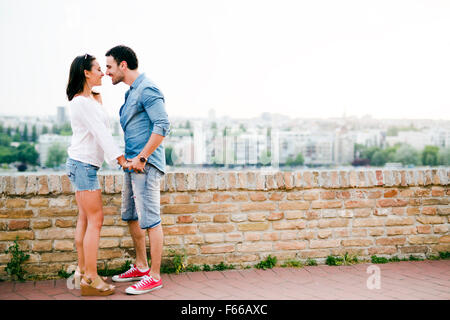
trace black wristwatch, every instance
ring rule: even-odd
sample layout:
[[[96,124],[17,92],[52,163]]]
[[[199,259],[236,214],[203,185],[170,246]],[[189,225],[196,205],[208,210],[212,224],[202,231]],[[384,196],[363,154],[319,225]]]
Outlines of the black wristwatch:
[[[146,158],[142,156],[139,158],[140,162],[146,163],[147,162],[147,158]]]

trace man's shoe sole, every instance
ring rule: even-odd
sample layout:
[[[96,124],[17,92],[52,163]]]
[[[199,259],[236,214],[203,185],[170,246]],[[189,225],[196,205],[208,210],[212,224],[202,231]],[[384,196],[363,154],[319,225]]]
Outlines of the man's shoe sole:
[[[125,278],[116,278],[112,277],[112,281],[117,282],[126,282],[135,281],[139,281],[143,279],[143,275],[142,277]]]
[[[125,291],[127,294],[134,295],[144,294],[150,292],[154,290],[159,289],[163,287],[162,283],[161,285],[158,286],[148,290],[144,290],[129,292]],[[133,290],[135,289],[130,289]]]

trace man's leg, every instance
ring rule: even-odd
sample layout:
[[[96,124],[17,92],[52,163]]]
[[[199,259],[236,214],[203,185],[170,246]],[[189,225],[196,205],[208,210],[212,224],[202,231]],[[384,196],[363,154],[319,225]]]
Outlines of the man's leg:
[[[156,169],[147,164],[147,170],[143,173],[131,174],[131,182],[134,195],[134,201],[136,208],[136,212],[139,219],[139,227],[145,235],[149,234],[151,257],[151,268],[148,272],[149,277],[145,277],[139,282],[127,288],[125,292],[129,294],[141,294],[149,292],[156,289],[162,288],[162,281],[160,275],[160,269],[162,256],[163,240],[163,232],[161,224],[160,209],[160,186],[161,174],[157,173]],[[145,248],[145,236],[144,236],[144,245],[141,247]],[[135,230],[137,235],[137,226]],[[138,252],[135,253],[138,257]]]
[[[136,254],[136,267],[141,270],[145,270],[149,268],[148,266],[146,250],[146,236],[145,231],[141,229],[138,220],[134,221],[128,221],[129,230],[133,241]],[[153,263],[153,256],[152,261]]]
[[[132,180],[130,172],[125,172],[124,177],[122,195],[122,219],[128,223],[129,230],[132,238],[136,254],[136,267],[142,270],[148,269],[148,265],[147,258],[146,249],[145,232],[139,227],[138,217],[135,204],[135,197],[134,193]]]
[[[150,275],[156,280],[160,280],[160,269],[162,256],[163,246],[163,230],[161,224],[153,228],[148,229],[149,239],[151,246],[150,245],[151,262],[151,266]]]
[[[160,187],[161,175],[157,169],[147,164],[147,170],[145,174],[131,174],[133,191],[135,195],[134,201],[135,199],[136,210],[139,217],[139,225],[142,230],[146,233],[148,232],[150,244],[151,266],[150,275],[154,276],[155,280],[160,280],[160,270],[163,247],[163,232],[161,224],[160,209]]]

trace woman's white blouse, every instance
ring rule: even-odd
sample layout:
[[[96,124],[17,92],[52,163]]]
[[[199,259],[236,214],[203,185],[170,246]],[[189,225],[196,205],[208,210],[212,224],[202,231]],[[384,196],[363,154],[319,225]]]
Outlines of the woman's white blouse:
[[[70,158],[100,167],[102,166],[104,160],[108,162],[111,166],[117,165],[117,158],[123,154],[113,139],[107,115],[101,104],[91,98],[82,96],[78,96],[69,101],[69,110],[71,119],[71,123],[73,135],[72,134],[71,144],[68,149],[68,154]]]

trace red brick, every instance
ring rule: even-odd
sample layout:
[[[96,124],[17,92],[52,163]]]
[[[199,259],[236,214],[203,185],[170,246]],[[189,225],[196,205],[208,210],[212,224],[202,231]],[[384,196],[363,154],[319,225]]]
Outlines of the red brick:
[[[241,211],[267,211],[276,210],[276,205],[273,203],[267,203],[261,202],[263,203],[245,203],[241,204]]]
[[[190,195],[186,194],[179,194],[174,196],[174,203],[177,204],[185,204],[190,203]]]
[[[431,233],[431,225],[418,225],[416,228],[418,233],[424,234],[428,234]]]
[[[274,250],[302,250],[306,248],[306,242],[304,241],[279,241],[274,244]]]
[[[440,197],[444,196],[445,192],[444,188],[440,187],[432,187],[431,194],[434,197]]]
[[[202,205],[201,210],[201,212],[212,213],[232,212],[236,212],[239,210],[238,209],[237,205],[233,204],[222,203],[220,204],[214,204],[206,205]]]
[[[297,229],[302,229],[306,227],[306,223],[303,221],[276,221],[272,223],[272,226],[274,230]]]
[[[268,215],[267,220],[271,221],[278,220],[282,219],[284,215],[283,212],[273,212]]]
[[[235,225],[233,224],[202,224],[200,225],[199,226],[199,231],[203,233],[213,233],[226,232],[224,233],[230,232],[235,230]]]
[[[422,210],[422,214],[429,215],[436,215],[437,210],[436,209],[435,207],[423,207]]]
[[[190,215],[185,215],[181,216],[178,216],[177,219],[177,223],[183,224],[184,223],[192,223],[193,221],[193,217]]]
[[[278,192],[273,192],[275,193],[271,193],[269,199],[272,201],[279,201],[283,199],[284,195],[284,193]],[[289,198],[288,200],[290,200]]]
[[[253,201],[263,201],[267,200],[266,194],[263,192],[258,192],[256,193],[251,193],[250,195],[250,199]]]
[[[345,201],[345,207],[348,208],[369,208],[374,207],[374,203],[375,204],[373,200],[348,200],[350,201]]]
[[[309,244],[309,248],[313,249],[316,248],[329,248],[338,247],[340,244],[341,240],[311,240]]]
[[[10,220],[8,224],[8,229],[11,230],[29,229],[30,225],[30,221],[28,220]]]
[[[407,206],[408,204],[408,202],[404,200],[400,199],[381,199],[377,200],[377,206],[382,207],[396,207]]]
[[[233,198],[231,194],[223,193],[214,193],[213,197],[213,201],[216,202],[223,202],[228,201]]]
[[[368,193],[368,198],[371,199],[376,199],[381,198],[381,197],[383,194],[384,193],[380,190],[376,190],[378,191],[372,191]]]
[[[209,203],[212,201],[213,197],[210,193],[200,193],[193,196],[193,202],[196,203]]]
[[[293,201],[291,202],[283,202],[279,204],[279,209],[282,210],[305,210],[309,208],[309,202],[303,201]]]
[[[166,226],[168,227],[163,226],[164,234],[170,235],[174,235],[193,234],[197,234],[198,231],[197,226],[191,225],[188,225],[184,226]]]
[[[396,189],[391,189],[389,190],[384,192],[384,197],[386,198],[390,198],[394,197],[398,195],[398,190]]]
[[[160,198],[160,204],[169,204],[170,202],[170,195],[161,195]]]
[[[342,199],[350,199],[351,197],[351,193],[348,191],[339,191],[341,192],[337,192],[337,198]]]
[[[176,214],[193,213],[198,212],[198,210],[199,206],[195,204],[176,204],[172,205],[167,205],[163,206],[162,211],[162,213],[172,214]]]
[[[200,248],[202,254],[208,254],[221,253],[225,253],[234,252],[235,250],[235,246],[233,245],[201,245]]]
[[[311,208],[314,209],[318,209],[335,208],[341,208],[342,206],[342,205],[341,201],[313,201],[311,205]]]
[[[373,244],[373,240],[371,239],[344,239],[346,240],[342,240],[342,246],[346,247],[353,246],[369,246]]]
[[[390,238],[377,238],[376,241],[376,245],[388,246],[391,245],[401,245],[405,244],[406,240],[406,238],[404,237],[397,238],[393,237],[388,237]]]
[[[331,200],[336,198],[336,192],[334,191],[325,191],[320,193],[320,199],[327,200]]]
[[[229,215],[227,214],[216,214],[213,219],[214,222],[220,223],[224,223],[229,222]]]

